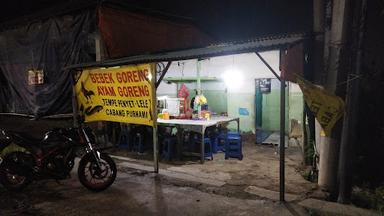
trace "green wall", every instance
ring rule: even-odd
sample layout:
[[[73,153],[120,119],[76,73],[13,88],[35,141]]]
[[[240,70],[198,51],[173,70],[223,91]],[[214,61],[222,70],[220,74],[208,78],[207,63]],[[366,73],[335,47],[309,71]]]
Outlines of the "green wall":
[[[223,112],[227,112],[227,95],[226,91],[222,90],[205,90],[204,89],[203,94],[206,98],[208,102],[209,109],[214,112],[215,112],[219,115]],[[191,99],[195,96],[195,92],[194,90],[190,90],[189,92],[190,94],[189,98]]]
[[[279,131],[280,129],[280,89],[271,89],[271,93],[264,93],[263,96],[262,107],[263,105],[262,114],[262,129],[264,129],[274,131]],[[286,100],[286,120],[287,118],[286,125],[286,131],[288,131],[288,125],[289,112],[287,112],[289,108],[289,106],[287,102],[289,100]],[[286,88],[286,99],[288,99],[288,88]]]
[[[240,129],[244,132],[255,132],[255,93],[241,93],[227,92],[224,90],[204,90],[203,93],[208,101],[209,109],[219,114],[222,112],[228,112],[229,116],[240,118]],[[277,79],[273,79],[274,84],[272,86],[271,92],[263,94],[262,107],[263,105],[262,114],[262,128],[268,130],[275,131],[279,131],[280,127],[280,85]],[[286,132],[290,131],[290,119],[296,119],[302,122],[303,104],[302,92],[296,90],[292,91],[286,87]],[[239,108],[244,108],[248,111],[249,115],[239,115]],[[231,123],[228,128],[237,129],[236,123]],[[190,90],[190,94],[189,98],[191,99],[195,94],[194,90]]]
[[[225,112],[227,112],[227,94],[225,91],[221,90],[205,90],[203,93],[206,98],[207,98],[209,109],[215,112],[220,115],[220,113]]]
[[[240,118],[240,127],[241,131],[246,132],[255,132],[255,120],[256,116],[255,111],[255,95],[248,93],[228,93],[228,102],[227,100],[228,108],[228,115],[231,116]],[[262,114],[262,128],[267,130],[276,131],[280,131],[280,89],[272,89],[270,93],[263,94],[262,107],[263,105]],[[290,131],[290,119],[294,118],[300,121],[302,119],[303,105],[302,93],[300,92],[292,94],[288,92],[288,88],[286,88],[286,132]],[[245,108],[249,111],[249,116],[239,115],[239,108]],[[235,123],[228,126],[232,129],[236,129],[237,125]]]
[[[255,130],[255,101],[255,95],[252,93],[228,93],[228,115],[232,117],[239,117],[240,119],[240,130],[244,132],[250,132],[250,131],[254,132]],[[239,108],[246,108],[249,113],[249,115],[240,115],[239,112]],[[236,123],[233,123],[229,125],[230,129],[237,129],[237,127]]]

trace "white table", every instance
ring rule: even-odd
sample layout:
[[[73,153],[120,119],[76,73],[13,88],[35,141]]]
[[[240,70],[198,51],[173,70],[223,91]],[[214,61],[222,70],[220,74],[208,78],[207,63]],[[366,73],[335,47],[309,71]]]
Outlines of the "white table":
[[[173,126],[177,127],[178,131],[178,142],[179,142],[178,146],[181,142],[181,136],[180,136],[183,129],[188,129],[195,132],[200,133],[202,137],[200,153],[201,161],[201,163],[204,163],[205,159],[204,154],[204,139],[205,131],[207,127],[216,126],[234,121],[238,122],[237,123],[237,129],[239,133],[239,118],[237,117],[227,117],[219,116],[217,117],[213,117],[209,120],[201,120],[179,119],[169,119],[171,120],[157,119],[158,126],[159,125],[169,126]],[[179,149],[178,152],[179,154]]]

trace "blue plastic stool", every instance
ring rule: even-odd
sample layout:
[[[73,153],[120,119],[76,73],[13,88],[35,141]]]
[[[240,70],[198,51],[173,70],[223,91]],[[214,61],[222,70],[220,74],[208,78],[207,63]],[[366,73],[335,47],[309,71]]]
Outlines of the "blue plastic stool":
[[[121,125],[121,131],[119,139],[119,148],[129,150],[131,147],[131,143],[129,137],[129,131],[127,126],[125,125]]]
[[[189,138],[188,147],[188,151],[191,152],[197,152],[196,141],[199,141],[200,139],[198,135],[199,134],[191,133]]]
[[[171,136],[164,138],[163,142],[162,153],[162,158],[169,161],[174,157],[174,147],[177,142],[177,138],[175,137],[169,137]]]
[[[241,136],[238,132],[228,131],[227,134],[227,136],[225,132],[220,132],[218,136],[217,137],[217,141],[212,145],[216,145],[217,149],[217,151],[220,151],[225,152],[226,150],[226,146],[228,141],[228,137],[241,137]]]
[[[140,153],[144,153],[144,145],[142,135],[140,133],[136,133],[135,137],[134,137],[132,150],[135,151],[139,152]]]
[[[213,160],[212,143],[210,138],[206,137],[204,139],[204,157],[205,159],[209,159],[209,157],[212,161]],[[194,138],[194,146],[202,144],[201,143],[201,139],[197,136],[195,137]]]
[[[204,138],[204,157],[207,158],[211,158],[212,161],[213,159],[213,154],[212,147],[212,143],[210,138]]]
[[[128,136],[124,135],[125,136],[121,135],[120,138],[119,148],[122,149],[129,150],[130,146],[130,144]]]
[[[212,138],[211,139],[212,147],[212,151],[214,154],[218,152],[219,150],[219,146],[218,144],[219,140],[217,136],[216,136]]]
[[[243,158],[242,149],[242,139],[240,135],[238,134],[229,134],[227,138],[226,146],[225,149],[226,149],[225,154],[225,159],[232,158],[237,158],[240,160],[244,159]]]
[[[216,141],[215,139],[216,144],[215,142],[217,149],[217,151],[220,151],[225,152],[225,147],[227,140],[226,135],[225,137],[225,133],[220,133],[217,137]]]
[[[228,131],[227,134],[228,137],[241,137],[241,134],[237,132],[232,131]]]

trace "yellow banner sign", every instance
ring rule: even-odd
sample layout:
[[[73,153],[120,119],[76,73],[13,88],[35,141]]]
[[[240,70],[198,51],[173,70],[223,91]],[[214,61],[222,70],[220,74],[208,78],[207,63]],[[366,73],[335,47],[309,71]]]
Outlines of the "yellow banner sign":
[[[131,123],[147,125],[153,126],[153,118],[152,107],[154,90],[154,72],[150,64],[143,64],[141,65],[118,67],[103,69],[100,68],[96,69],[83,70],[77,82],[75,87],[79,110],[85,118],[85,122],[98,121],[102,120],[109,121]]]
[[[305,101],[309,108],[314,114],[316,118],[322,127],[326,136],[329,136],[331,130],[337,121],[340,119],[344,112],[344,101],[339,97],[330,93],[311,83],[303,79],[297,78],[298,83],[303,93]]]

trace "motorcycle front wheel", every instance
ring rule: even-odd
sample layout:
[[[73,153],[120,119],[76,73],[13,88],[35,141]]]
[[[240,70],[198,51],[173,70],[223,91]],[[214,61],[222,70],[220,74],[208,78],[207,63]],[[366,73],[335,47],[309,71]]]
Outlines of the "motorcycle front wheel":
[[[113,183],[116,178],[117,168],[116,170],[116,165],[112,158],[108,155],[104,153],[101,153],[99,163],[100,167],[98,166],[97,161],[92,153],[89,153],[82,157],[80,161],[78,169],[78,174],[79,180],[83,186],[92,191],[98,192],[106,189]]]

